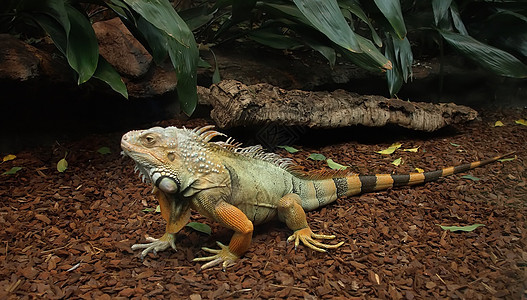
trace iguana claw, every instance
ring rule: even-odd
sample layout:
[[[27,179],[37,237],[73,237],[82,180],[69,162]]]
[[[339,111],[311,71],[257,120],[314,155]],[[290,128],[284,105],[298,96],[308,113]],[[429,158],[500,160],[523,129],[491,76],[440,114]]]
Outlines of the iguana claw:
[[[216,242],[221,249],[213,249],[205,247],[202,247],[202,250],[215,254],[215,255],[205,257],[195,258],[194,257],[193,261],[209,261],[209,262],[201,266],[201,270],[203,270],[217,265],[222,263],[223,272],[228,267],[234,264],[239,257],[231,252],[228,246],[224,245],[220,242]]]
[[[141,249],[145,249],[141,253],[140,257],[142,261],[149,252],[153,252],[156,256],[158,252],[163,251],[171,247],[176,251],[175,239],[175,235],[170,233],[165,233],[162,237],[158,239],[150,237],[148,237],[145,239],[151,243],[140,244],[136,244],[132,245],[131,249],[134,250]]]
[[[304,228],[295,231],[287,240],[287,242],[295,241],[295,249],[297,249],[300,241],[306,246],[316,251],[321,252],[326,252],[326,249],[336,248],[341,246],[345,242],[341,242],[337,244],[331,245],[322,243],[314,239],[333,239],[336,237],[333,235],[326,235],[316,234],[312,232],[310,228]]]

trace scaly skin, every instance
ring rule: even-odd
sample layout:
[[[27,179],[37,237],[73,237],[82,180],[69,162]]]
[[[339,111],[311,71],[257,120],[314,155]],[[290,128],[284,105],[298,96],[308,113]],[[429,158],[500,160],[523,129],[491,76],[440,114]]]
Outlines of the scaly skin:
[[[213,137],[224,134],[211,130],[213,126],[207,126],[202,128],[191,130],[172,127],[156,127],[146,130],[128,132],[122,137],[121,144],[124,153],[133,159],[142,176],[154,185],[154,191],[160,204],[162,217],[167,221],[165,234],[159,239],[147,238],[150,243],[133,245],[132,249],[144,249],[141,254],[142,258],[150,252],[154,253],[175,247],[175,235],[188,222],[191,209],[235,231],[228,246],[218,243],[220,250],[203,248],[214,255],[194,259],[194,261],[208,261],[200,268],[205,269],[221,264],[224,269],[231,265],[250,248],[253,226],[278,218],[294,231],[287,241],[295,241],[295,249],[301,242],[311,249],[322,252],[340,246],[344,243],[330,244],[321,243],[318,239],[335,239],[333,235],[314,234],[307,223],[305,212],[328,204],[340,197],[381,190],[396,186],[417,184],[432,181],[441,177],[461,172],[493,162],[506,155],[494,157],[486,160],[430,172],[401,175],[382,174],[372,175],[354,175],[340,171],[323,174],[306,174],[296,171],[290,161],[275,154],[263,152],[259,146],[242,148],[228,140],[224,142],[209,142]]]

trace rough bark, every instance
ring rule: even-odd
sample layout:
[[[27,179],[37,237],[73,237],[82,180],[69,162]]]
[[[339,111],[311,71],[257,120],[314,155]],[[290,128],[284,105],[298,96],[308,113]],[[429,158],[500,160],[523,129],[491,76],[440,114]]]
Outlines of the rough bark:
[[[367,126],[377,127],[392,124],[411,129],[423,131],[434,131],[451,124],[462,123],[475,119],[477,115],[476,111],[468,107],[447,103],[434,104],[421,102],[409,102],[397,99],[389,99],[381,96],[365,95],[360,95],[342,90],[338,90],[331,92],[311,92],[296,90],[286,90],[267,84],[258,84],[247,86],[237,81],[227,80],[214,85],[210,89],[200,88],[198,92],[202,102],[208,103],[214,107],[210,115],[220,128],[275,123],[289,126],[296,125],[314,128],[334,128],[360,124]]]

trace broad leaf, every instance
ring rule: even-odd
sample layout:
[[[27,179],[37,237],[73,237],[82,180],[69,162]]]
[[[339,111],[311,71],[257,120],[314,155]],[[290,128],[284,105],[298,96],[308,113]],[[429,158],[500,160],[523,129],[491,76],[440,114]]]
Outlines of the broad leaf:
[[[11,161],[9,160],[14,160],[16,157],[16,155],[10,154],[5,156],[4,156],[2,160],[2,162]]]
[[[402,149],[402,151],[410,152],[414,152],[415,153],[419,151],[417,150],[421,147],[419,146],[415,148],[406,149]]]
[[[269,29],[262,29],[249,33],[248,37],[257,42],[264,45],[277,49],[290,49],[301,46],[303,45],[298,40],[288,36],[281,34],[276,33]]]
[[[415,170],[419,173],[424,173],[424,170],[421,168],[416,167]]]
[[[278,146],[276,147],[281,148],[285,150],[290,153],[294,153],[299,152],[299,150],[293,147],[289,146]]]
[[[473,180],[471,181],[478,181],[481,179],[476,177],[475,177],[469,174],[461,176],[461,178]]]
[[[308,159],[310,159],[318,161],[326,160],[326,158],[323,154],[317,153],[313,153],[308,156]]]
[[[515,57],[504,51],[494,47],[482,43],[471,37],[460,34],[439,30],[439,32],[448,43],[469,58],[483,67],[499,75],[504,76],[518,78],[527,78],[527,66]]]
[[[68,163],[64,157],[63,159],[62,159],[58,162],[56,167],[57,167],[58,172],[62,172],[61,173],[65,171],[68,167]]]
[[[342,170],[347,169],[347,166],[344,166],[340,164],[335,162],[331,159],[327,159],[326,161],[329,167],[334,170]]]
[[[303,15],[309,20],[314,27],[328,37],[330,40],[351,52],[357,52],[359,53],[363,51],[356,38],[356,36],[349,26],[341,12],[336,0],[327,0],[323,1],[315,0],[294,0],[294,2]]]
[[[208,23],[213,19],[214,15],[208,7],[204,5],[202,5],[185,10],[178,13],[188,26],[191,31],[193,31]]]
[[[375,0],[376,5],[386,18],[400,39],[405,39],[407,32],[402,14],[401,8],[399,0]]]
[[[123,0],[129,5],[147,21],[163,32],[167,39],[167,47],[171,61],[176,71],[178,78],[177,90],[179,101],[183,111],[188,115],[192,115],[197,103],[197,78],[196,74],[199,55],[197,46],[193,35],[187,25],[175,11],[171,5],[167,0],[152,0],[148,1],[134,0]]]
[[[377,72],[392,69],[393,65],[391,61],[383,55],[375,45],[369,40],[359,35],[355,35],[360,45],[364,52],[360,53],[355,53],[348,51],[340,51],[344,58],[348,59],[360,67],[373,72]]]
[[[356,16],[365,23],[367,24],[370,29],[372,36],[373,40],[378,47],[382,47],[382,41],[371,22],[369,17],[366,14],[357,0],[342,0],[338,2],[341,8],[348,10]]]
[[[111,151],[109,147],[104,146],[100,148],[96,151],[99,153],[104,155],[112,153],[111,152]]]
[[[328,61],[331,68],[333,68],[335,64],[336,60],[336,54],[335,49],[329,46],[323,44],[312,38],[308,36],[304,36],[303,39],[304,41],[308,46],[322,54]]]
[[[93,76],[94,77],[105,82],[115,91],[119,93],[124,97],[128,99],[128,94],[126,86],[123,81],[119,73],[115,70],[111,64],[106,61],[107,60],[100,56],[98,62],[97,68]]]
[[[169,49],[167,43],[167,36],[161,31],[142,17],[137,18],[137,27],[147,41],[150,54],[151,54],[154,60],[158,64],[162,64],[165,60],[167,58]]]
[[[32,16],[32,17],[38,24],[50,37],[54,44],[61,53],[66,57],[67,39],[67,35],[64,28],[60,24],[58,21],[46,14],[36,14]]]
[[[403,145],[400,143],[394,143],[389,147],[385,149],[380,151],[376,151],[376,153],[387,155],[394,153],[397,149],[398,149]]]
[[[494,127],[500,127],[504,126],[503,122],[499,120],[495,122]]]
[[[398,166],[402,163],[402,158],[400,158],[402,157],[398,158],[392,162],[393,165]]]
[[[6,171],[3,173],[1,174],[6,175],[13,175],[15,174],[23,168],[21,167],[12,167],[10,170]]]
[[[210,235],[212,231],[211,230],[210,226],[209,226],[206,224],[195,222],[191,222],[186,225],[186,226],[191,228],[197,231]]]
[[[444,19],[448,19],[448,10],[451,4],[452,0],[432,0],[432,5],[434,16],[435,24],[438,25]]]
[[[457,231],[461,231],[470,232],[481,226],[486,226],[483,224],[472,224],[474,225],[462,226],[448,226],[438,225],[444,230],[446,230],[454,232]]]
[[[524,119],[518,119],[520,120],[516,120],[515,123],[521,125],[527,126],[527,121]]]
[[[90,79],[93,75],[97,67],[99,55],[99,51],[97,39],[90,23],[86,16],[85,16],[72,6],[66,4],[66,9],[71,27],[70,31],[67,38],[66,56],[69,64],[79,75],[78,83],[81,84]]]
[[[460,33],[464,35],[469,35],[467,30],[462,20],[457,6],[455,2],[454,1],[450,7],[450,9],[451,13],[453,22],[455,27],[459,32]]]

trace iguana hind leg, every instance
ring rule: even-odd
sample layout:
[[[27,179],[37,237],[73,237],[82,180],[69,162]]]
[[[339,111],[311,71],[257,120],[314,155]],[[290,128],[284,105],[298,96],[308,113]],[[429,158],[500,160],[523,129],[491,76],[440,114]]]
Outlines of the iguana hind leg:
[[[235,231],[228,246],[223,245],[219,242],[217,242],[221,249],[202,248],[202,249],[215,255],[206,257],[196,258],[192,261],[210,261],[201,267],[201,269],[209,268],[219,264],[221,264],[224,271],[229,265],[231,265],[249,249],[251,243],[253,230],[253,224],[240,209],[223,201],[216,204],[213,215],[216,220],[224,226]]]
[[[326,252],[326,249],[336,248],[342,245],[344,242],[331,245],[322,243],[315,239],[334,239],[335,235],[322,235],[313,233],[308,224],[307,225],[306,215],[303,208],[300,204],[301,200],[297,194],[288,194],[281,198],[278,207],[278,216],[281,221],[285,222],[290,229],[295,232],[288,238],[287,242],[295,241],[295,250],[301,242],[306,246],[316,251],[322,252]]]
[[[147,241],[151,243],[139,244],[135,244],[130,248],[133,250],[144,249],[141,253],[141,260],[150,252],[156,254],[169,248],[170,247],[176,250],[175,241],[175,236],[186,224],[190,218],[190,204],[186,205],[176,202],[178,200],[171,197],[167,198],[167,195],[159,189],[155,188],[154,193],[159,203],[162,217],[167,222],[165,234],[159,239],[147,237]]]

